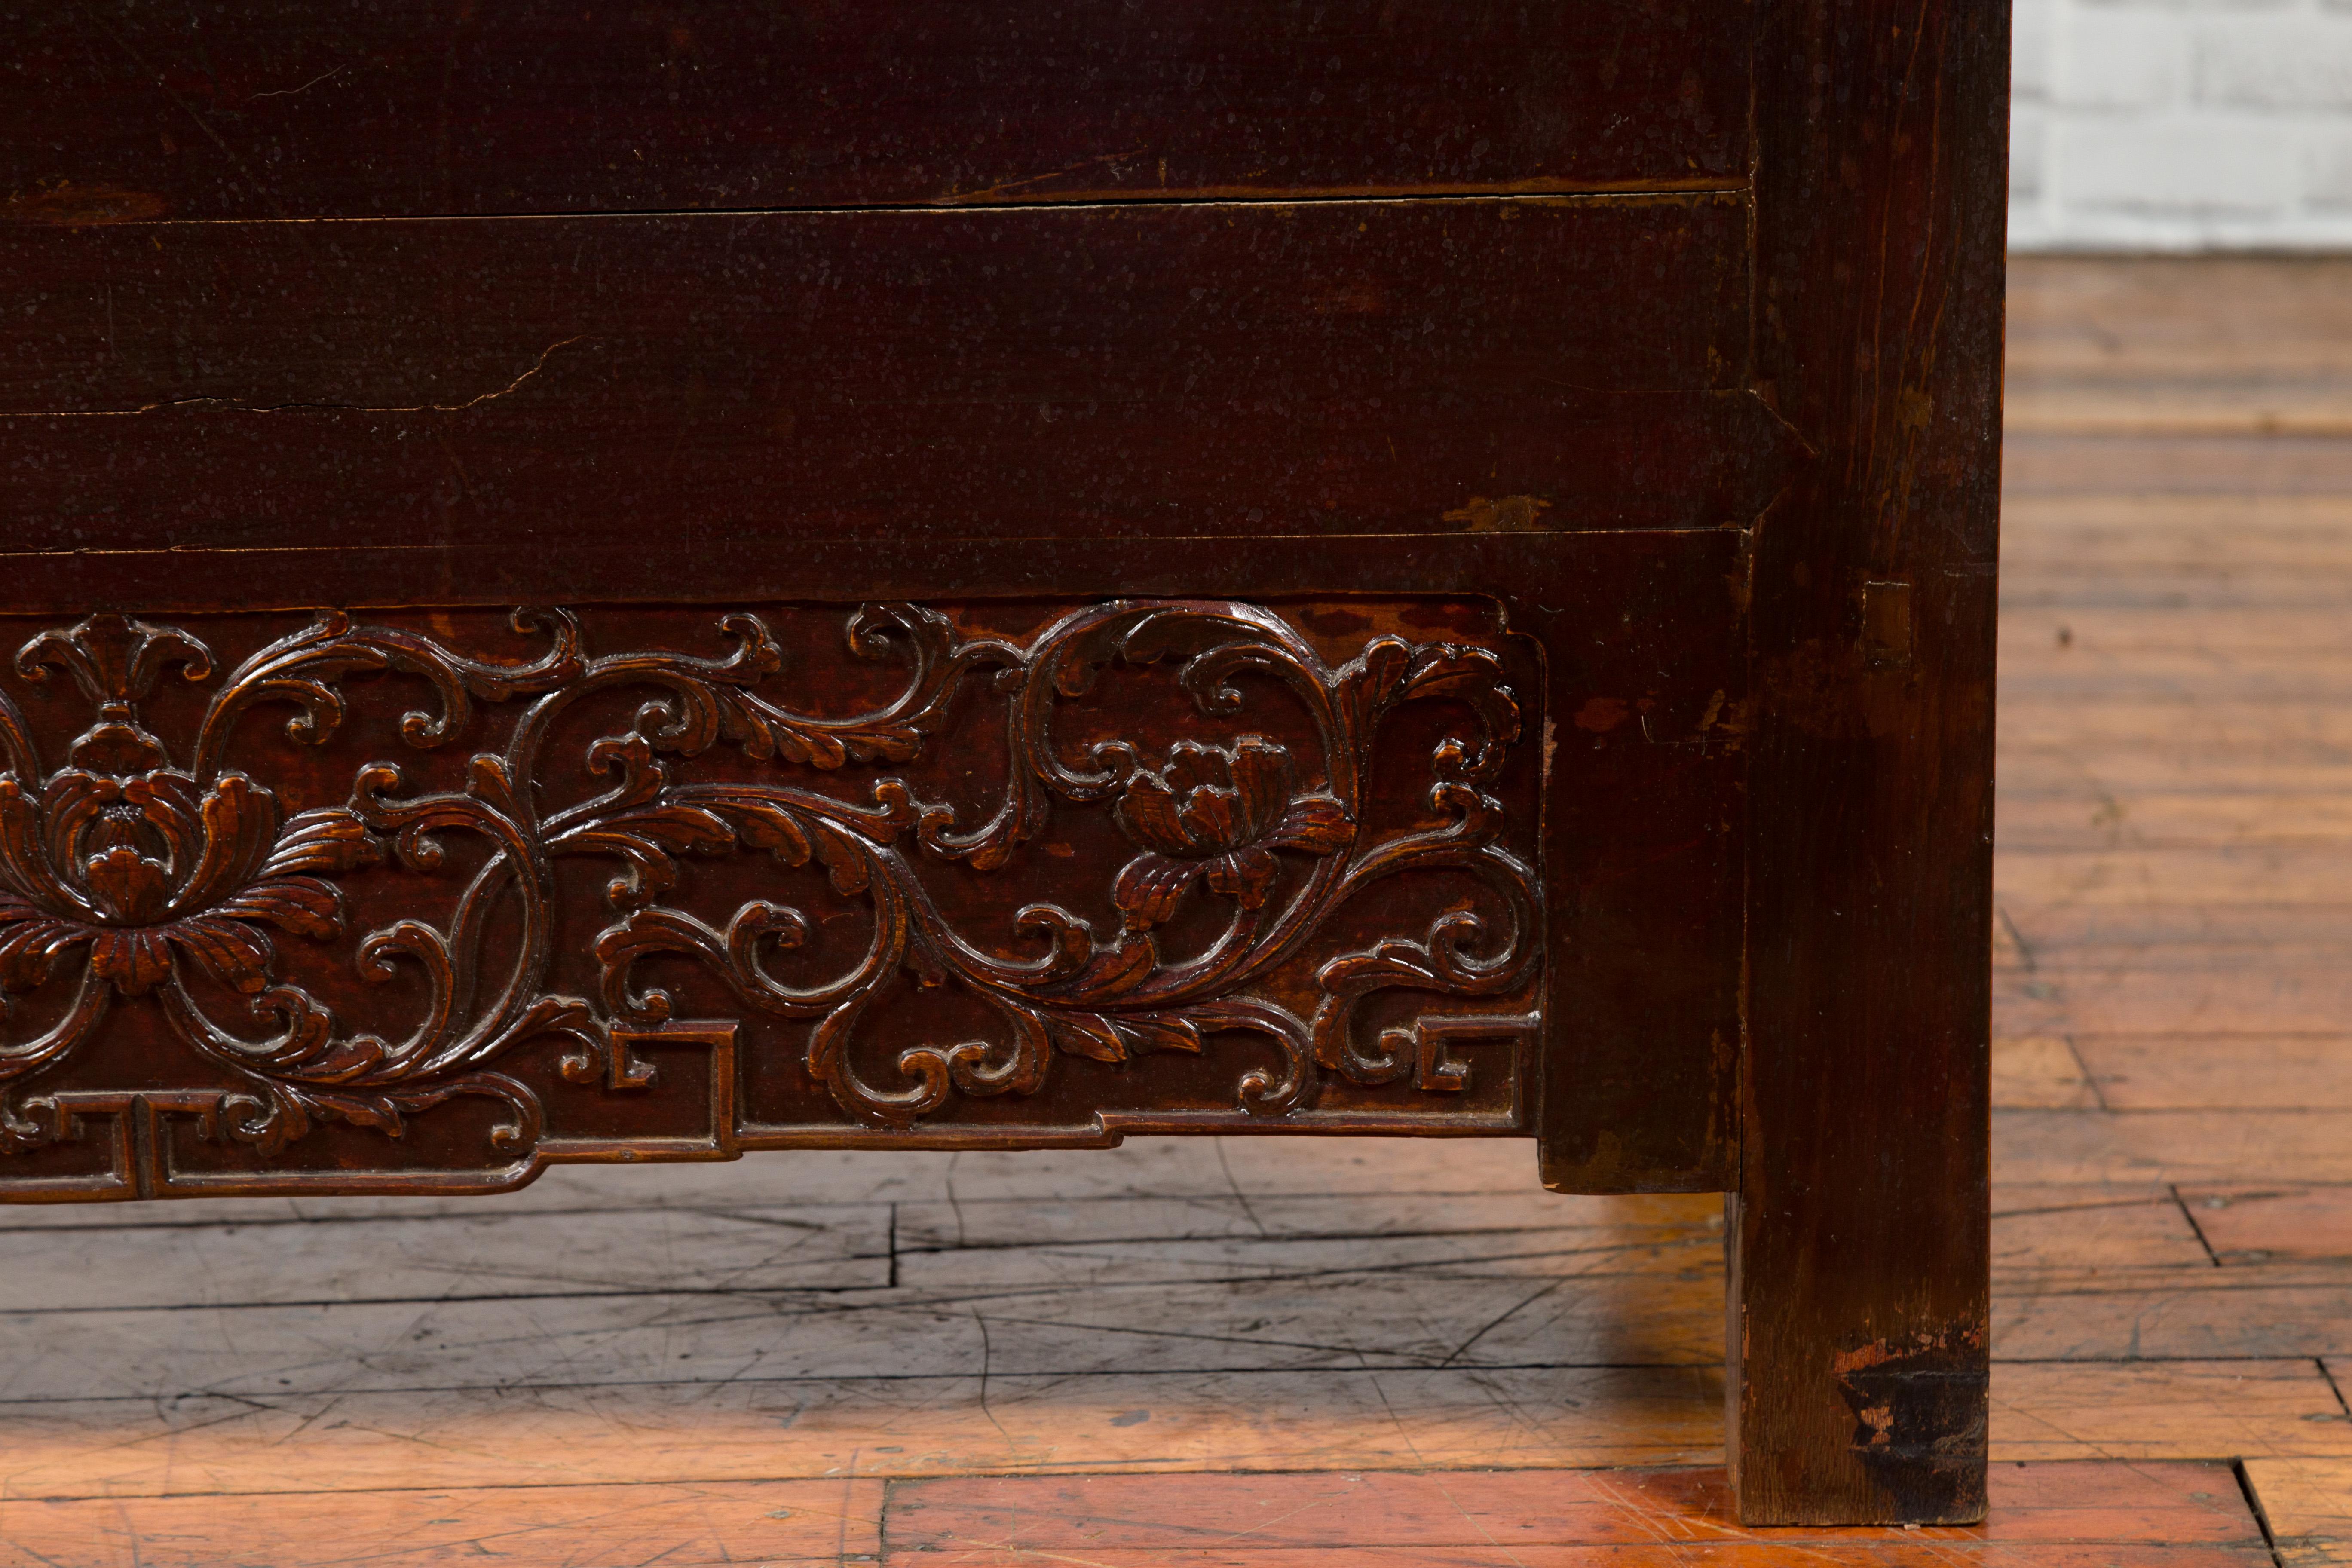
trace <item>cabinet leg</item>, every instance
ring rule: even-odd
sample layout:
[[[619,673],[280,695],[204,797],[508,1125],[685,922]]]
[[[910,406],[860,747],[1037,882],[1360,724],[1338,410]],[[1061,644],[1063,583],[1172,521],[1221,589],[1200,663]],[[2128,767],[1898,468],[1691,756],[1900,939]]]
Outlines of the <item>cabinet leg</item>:
[[[1898,1131],[1860,1141],[1814,1183],[1756,1182],[1748,1192],[1727,1194],[1727,1442],[1740,1517],[1746,1525],[1972,1523],[1985,1516],[1987,1396],[1987,1195],[1980,1181],[1949,1193],[1944,1205],[1904,1204],[1870,1183],[1871,1170],[1902,1166],[1910,1139]]]
[[[1933,0],[1913,6],[1759,0],[1755,185],[1758,385],[1818,454],[1754,531],[1746,1010],[1732,1247],[1729,1437],[1743,1520],[1750,1524],[1964,1522],[1981,1518],[1985,1500],[1993,699],[2010,5]]]

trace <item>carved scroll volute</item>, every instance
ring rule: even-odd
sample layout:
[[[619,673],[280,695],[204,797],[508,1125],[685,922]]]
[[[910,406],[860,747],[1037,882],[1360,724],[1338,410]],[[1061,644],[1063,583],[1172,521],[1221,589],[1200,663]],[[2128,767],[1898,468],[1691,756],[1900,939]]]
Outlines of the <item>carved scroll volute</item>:
[[[907,667],[894,696],[856,712],[797,700],[782,648],[759,616],[723,615],[706,650],[593,652],[572,612],[517,613],[511,658],[464,653],[423,632],[327,613],[218,677],[205,646],[182,629],[112,616],[37,634],[16,656],[16,676],[35,688],[69,677],[91,720],[51,766],[16,700],[0,698],[0,996],[55,999],[12,1012],[0,1044],[0,1141],[26,1150],[60,1135],[27,1085],[96,1037],[120,998],[154,998],[178,1040],[239,1086],[224,1101],[226,1132],[273,1156],[329,1119],[400,1133],[407,1117],[462,1096],[502,1104],[496,1142],[527,1149],[541,1136],[542,1104],[504,1058],[551,1037],[570,1040],[566,1080],[635,1089],[614,1032],[660,1027],[675,1008],[647,960],[690,960],[745,1009],[799,1026],[805,1069],[854,1124],[911,1126],[961,1097],[1036,1094],[1060,1055],[1120,1062],[1244,1034],[1270,1046],[1232,1080],[1239,1105],[1276,1116],[1314,1104],[1326,1076],[1378,1087],[1414,1070],[1408,1053],[1360,1039],[1355,1013],[1379,992],[1524,999],[1540,951],[1537,887],[1491,784],[1521,739],[1521,710],[1492,647],[1374,635],[1336,664],[1277,612],[1234,601],[1122,601],[1083,607],[1021,639],[968,636],[935,608],[870,605],[848,619],[851,653]],[[966,929],[937,898],[925,868],[960,861],[982,876],[1019,879],[1025,854],[1064,813],[1104,813],[1128,848],[1104,873],[1107,923],[1050,900],[1022,906],[1009,931]],[[432,698],[398,721],[403,749],[480,746],[435,788],[397,759],[360,766],[341,805],[281,810],[260,709],[285,711],[278,743],[322,744],[349,720],[356,675],[373,700],[405,682]],[[1486,893],[1315,968],[1311,1008],[1265,989],[1375,883],[1438,871]],[[1127,738],[1066,743],[1055,729],[1110,669],[1170,671],[1202,734],[1152,746]],[[863,1032],[881,994],[909,977],[975,1002],[994,1026],[981,1038],[908,1045],[878,1066]],[[1370,821],[1371,773],[1391,714],[1429,701],[1459,719],[1424,759],[1426,811],[1402,825]],[[978,814],[922,795],[904,771],[979,710],[994,712],[1003,761],[993,800]],[[372,1027],[350,1026],[283,962],[285,941],[348,946],[361,989],[425,1000]],[[822,977],[806,978],[812,921],[780,893],[798,869],[867,911],[859,949]],[[681,902],[688,858],[761,855],[781,863],[778,897],[751,898],[719,919]],[[416,912],[354,934],[344,884],[356,874],[405,879]],[[200,721],[176,752],[141,715],[166,679],[205,692]],[[578,858],[607,867],[596,928],[562,902],[558,868]],[[593,995],[556,989],[559,942],[593,951]],[[1282,740],[1247,718],[1263,690],[1296,706],[1305,728]],[[635,713],[559,763],[550,747],[630,701]],[[1216,934],[1172,953],[1161,942],[1180,915]],[[1419,1092],[1455,1091],[1462,1075],[1423,1064]]]

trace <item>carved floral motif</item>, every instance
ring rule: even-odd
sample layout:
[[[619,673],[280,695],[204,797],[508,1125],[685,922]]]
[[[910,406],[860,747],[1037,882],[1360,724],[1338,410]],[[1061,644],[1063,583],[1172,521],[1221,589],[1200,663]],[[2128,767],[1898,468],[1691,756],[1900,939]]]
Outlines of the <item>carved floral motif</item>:
[[[184,1044],[247,1086],[226,1102],[228,1131],[270,1155],[329,1117],[399,1132],[404,1117],[459,1095],[490,1096],[510,1110],[499,1140],[526,1146],[540,1135],[540,1100],[499,1059],[549,1036],[572,1039],[564,1076],[583,1080],[615,1052],[612,1031],[667,1021],[673,998],[636,975],[646,958],[681,954],[708,966],[749,1009],[808,1023],[805,1069],[856,1119],[903,1126],[962,1095],[1034,1094],[1060,1052],[1117,1062],[1239,1031],[1273,1042],[1280,1066],[1240,1074],[1241,1102],[1277,1113],[1310,1101],[1322,1071],[1376,1085],[1407,1071],[1395,1030],[1370,1049],[1352,1037],[1353,1008],[1382,988],[1487,996],[1524,988],[1538,957],[1531,870],[1498,843],[1504,808],[1485,790],[1519,735],[1520,712],[1489,649],[1379,636],[1335,668],[1273,611],[1231,601],[1127,601],[1079,609],[1023,644],[961,636],[948,616],[914,605],[867,605],[848,620],[851,651],[912,664],[898,697],[866,713],[803,712],[779,700],[782,649],[757,616],[723,616],[724,651],[708,658],[659,649],[592,656],[569,612],[517,613],[514,629],[546,640],[535,658],[478,659],[417,633],[329,614],[239,664],[211,694],[183,766],[139,715],[167,674],[208,685],[213,657],[185,631],[105,615],[32,638],[15,660],[27,682],[69,676],[96,715],[55,771],[45,771],[21,710],[0,699],[0,1000],[73,985],[47,1026],[0,1026],[0,1087],[21,1083],[96,1035],[114,997],[154,995]],[[402,719],[407,745],[436,748],[465,730],[478,702],[512,708],[502,747],[470,757],[461,788],[421,792],[394,762],[362,767],[345,805],[285,816],[270,788],[224,762],[251,709],[290,704],[289,741],[323,742],[346,719],[345,678],[384,670],[425,682],[439,705]],[[917,874],[923,858],[1003,871],[1060,804],[1108,807],[1134,848],[1108,889],[1119,925],[1107,933],[1059,904],[1030,903],[1003,934],[958,930]],[[1311,716],[1321,755],[1306,758],[1252,729],[1148,755],[1125,741],[1060,744],[1054,722],[1109,667],[1168,663],[1202,716],[1222,722],[1241,713],[1244,675],[1278,681]],[[278,935],[331,942],[345,934],[344,877],[371,867],[452,884],[447,920],[401,919],[361,937],[352,953],[362,982],[421,973],[431,1000],[403,1031],[355,1030],[283,972]],[[863,949],[817,984],[787,984],[772,962],[816,940],[801,909],[756,898],[715,925],[666,900],[683,888],[679,857],[758,853],[826,875],[835,892],[871,910]],[[1304,1018],[1256,987],[1365,887],[1406,871],[1442,867],[1483,881],[1505,919],[1454,906],[1420,937],[1395,936],[1319,966],[1320,1003]],[[999,798],[985,820],[969,822],[887,769],[919,756],[963,692],[1003,704],[1008,745]],[[1364,804],[1380,726],[1398,705],[1433,697],[1465,706],[1476,722],[1431,756],[1426,819],[1383,834],[1366,827]],[[877,993],[900,975],[967,993],[997,1021],[990,1038],[908,1046],[890,1081],[870,1082],[853,1047]],[[576,856],[609,863],[594,998],[550,989],[560,937],[555,862]],[[625,689],[644,695],[633,721],[588,743],[584,760],[607,785],[560,806],[544,785],[547,737],[583,697]],[[0,1103],[0,1142],[27,1148],[55,1136],[63,1121],[22,1097]],[[1163,955],[1159,928],[1205,898],[1223,931],[1187,957]],[[221,1022],[190,983],[195,973],[247,998],[248,1019]],[[691,765],[721,745],[759,764],[752,783]],[[814,788],[817,776],[871,773],[864,791]],[[452,836],[478,840],[463,879],[452,873]]]
[[[1133,930],[1168,920],[1195,877],[1204,877],[1210,889],[1254,910],[1263,904],[1276,870],[1272,850],[1293,849],[1326,856],[1350,844],[1355,830],[1345,805],[1328,795],[1294,795],[1295,770],[1286,749],[1258,735],[1244,735],[1231,751],[1185,741],[1172,747],[1165,768],[1156,773],[1139,768],[1132,774],[1115,808],[1121,826],[1144,850],[1119,873],[1114,900]]]

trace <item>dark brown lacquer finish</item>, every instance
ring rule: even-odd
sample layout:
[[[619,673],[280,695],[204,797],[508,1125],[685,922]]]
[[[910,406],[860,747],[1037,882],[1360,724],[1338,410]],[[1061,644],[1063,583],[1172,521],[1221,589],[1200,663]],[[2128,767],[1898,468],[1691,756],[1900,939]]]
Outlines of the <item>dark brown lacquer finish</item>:
[[[550,1159],[724,1156],[748,1146],[1109,1142],[1124,1131],[1208,1130],[1274,1115],[1297,1131],[1523,1131],[1542,947],[1530,654],[1480,608],[1434,601],[1278,608],[1234,601],[1131,600],[1082,606],[677,612],[323,616],[271,637],[270,617],[91,618],[26,639],[0,716],[0,979],[17,1012],[4,1061],[10,1196],[512,1186]]]
[[[1748,1050],[1743,1072],[1742,1172],[1733,1211],[1732,1436],[1744,1518],[1758,1523],[1975,1521],[1984,1515],[1989,1335],[1989,1077],[1993,644],[2000,441],[2008,8],[1940,0],[1906,10],[1768,0],[1759,68],[1759,374],[1822,456],[1758,530],[1753,625],[1757,713],[1750,802]]]
[[[667,6],[89,3],[19,9],[0,59],[0,1201],[513,1187],[555,1162],[730,1158],[759,1148],[1106,1146],[1139,1131],[1531,1136],[1555,1189],[1733,1194],[1730,1439],[1749,1522],[1965,1521],[1983,1509],[1990,752],[2006,23],[2000,7],[1807,0],[1462,5],[1148,0],[1116,7],[691,0]]]
[[[11,475],[17,549],[388,544],[458,546],[479,537],[634,548],[652,516],[686,550],[732,538],[742,517],[778,518],[800,539],[1107,537],[1723,527],[1756,514],[1794,471],[1803,447],[1740,378],[1748,343],[1747,203],[1713,195],[365,224],[233,224],[0,229],[0,263],[20,283],[26,308],[0,314],[0,472]],[[1666,316],[1611,308],[1636,278],[1694,308]]]
[[[706,209],[1736,185],[1748,173],[1749,10],[1738,0],[1403,5],[1386,0],[1200,0],[1122,9],[920,0],[881,6],[805,0],[698,0],[656,7],[530,0],[452,5],[428,0],[248,0],[192,14],[133,0],[80,0],[20,11],[0,75],[0,130],[11,208],[24,221],[82,224],[158,218],[383,216]]]

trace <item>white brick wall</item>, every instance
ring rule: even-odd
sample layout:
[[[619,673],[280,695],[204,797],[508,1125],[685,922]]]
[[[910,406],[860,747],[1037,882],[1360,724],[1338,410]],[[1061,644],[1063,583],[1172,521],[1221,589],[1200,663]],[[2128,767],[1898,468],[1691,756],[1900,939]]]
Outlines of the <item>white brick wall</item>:
[[[2020,249],[2352,248],[2352,0],[2015,0],[2011,240]]]

